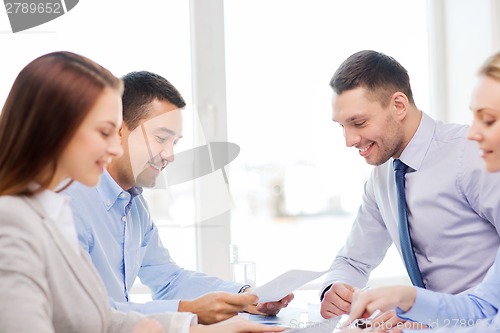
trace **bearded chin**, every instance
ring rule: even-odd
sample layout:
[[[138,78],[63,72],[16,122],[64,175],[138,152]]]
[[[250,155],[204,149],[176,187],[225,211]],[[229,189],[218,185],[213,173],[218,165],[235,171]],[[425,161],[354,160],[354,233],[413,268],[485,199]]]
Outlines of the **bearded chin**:
[[[147,170],[143,170],[136,178],[136,182],[135,182],[137,186],[148,188],[154,187],[156,182],[156,178],[150,174],[148,174]]]
[[[374,166],[378,166],[383,164],[387,162],[390,158],[395,156],[400,150],[402,146],[403,145],[402,140],[397,140],[399,141],[394,142],[388,147],[386,149],[382,150],[380,155],[378,156],[376,160],[370,161],[367,160],[367,163]],[[381,145],[376,144],[379,149]]]
[[[388,149],[386,153],[383,157],[384,157],[384,159],[379,165],[384,163],[388,161],[391,157],[393,157],[401,151],[401,146],[402,148],[403,144],[402,140],[397,140],[399,141],[395,142],[393,146]]]

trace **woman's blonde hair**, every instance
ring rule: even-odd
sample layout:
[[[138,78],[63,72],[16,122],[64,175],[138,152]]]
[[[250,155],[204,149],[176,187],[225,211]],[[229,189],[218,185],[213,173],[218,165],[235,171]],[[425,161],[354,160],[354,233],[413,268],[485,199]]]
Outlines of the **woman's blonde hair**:
[[[485,75],[494,79],[500,81],[500,52],[498,52],[487,59],[482,66],[479,71],[480,76],[481,75]]]

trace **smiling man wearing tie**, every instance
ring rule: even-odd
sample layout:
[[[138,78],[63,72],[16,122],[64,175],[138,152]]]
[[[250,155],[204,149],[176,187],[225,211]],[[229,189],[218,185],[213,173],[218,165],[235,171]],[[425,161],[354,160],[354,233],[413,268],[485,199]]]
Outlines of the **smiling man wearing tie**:
[[[474,143],[466,139],[467,126],[438,122],[418,109],[414,101],[408,74],[405,68],[390,56],[370,50],[354,53],[338,68],[330,82],[333,92],[333,121],[342,126],[347,147],[355,147],[368,164],[375,166],[365,186],[362,204],[345,245],[338,253],[321,291],[321,315],[326,318],[350,312],[354,287],[364,287],[372,270],[380,264],[393,241],[402,257],[411,280],[414,285],[432,290],[457,294],[478,285],[494,261],[496,251],[500,244],[499,230],[500,220],[500,177],[494,177],[485,170]],[[475,251],[463,246],[465,240]]]

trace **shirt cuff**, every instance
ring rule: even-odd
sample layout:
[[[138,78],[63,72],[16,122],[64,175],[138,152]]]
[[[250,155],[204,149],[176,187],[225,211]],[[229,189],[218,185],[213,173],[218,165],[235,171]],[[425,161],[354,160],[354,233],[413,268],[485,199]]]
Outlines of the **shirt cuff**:
[[[197,317],[198,316],[194,314],[190,314],[185,322],[181,332],[184,333],[189,333],[190,331],[190,327],[198,324]]]
[[[322,302],[324,298],[325,293],[330,289],[333,284],[333,283],[327,286],[321,291],[320,292],[320,301]]]
[[[168,312],[178,312],[178,311],[180,300],[176,299],[178,300],[156,300],[147,302],[143,304],[142,313],[147,314],[159,313]]]
[[[238,292],[238,294],[239,294],[243,293],[247,291],[252,287],[249,285],[245,285],[243,286],[242,286]]]
[[[432,328],[434,322],[438,315],[439,305],[439,301],[437,297],[435,292],[421,288],[416,287],[416,298],[414,303],[412,307],[406,312],[399,308],[400,307],[396,308],[396,313],[401,319],[408,320],[421,323],[426,325]]]

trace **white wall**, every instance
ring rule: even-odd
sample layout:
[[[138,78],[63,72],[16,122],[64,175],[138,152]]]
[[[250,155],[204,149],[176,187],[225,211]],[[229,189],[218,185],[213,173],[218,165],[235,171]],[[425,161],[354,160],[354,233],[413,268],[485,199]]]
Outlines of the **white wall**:
[[[500,34],[499,30],[500,6],[500,0],[428,0],[429,16],[430,51],[431,105],[434,116],[441,120],[469,124],[472,118],[469,109],[469,99],[476,80],[476,74],[479,67],[485,59],[500,47]]]

